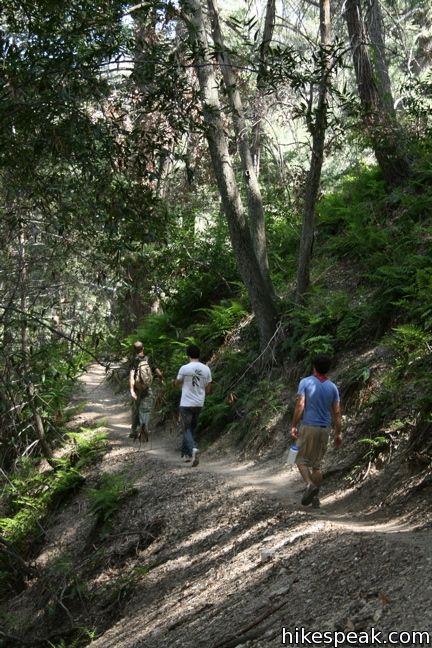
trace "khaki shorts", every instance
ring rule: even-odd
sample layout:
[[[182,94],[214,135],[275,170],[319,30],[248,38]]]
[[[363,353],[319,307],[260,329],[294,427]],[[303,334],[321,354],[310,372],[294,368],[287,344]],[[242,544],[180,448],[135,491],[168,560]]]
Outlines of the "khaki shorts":
[[[299,449],[296,461],[297,464],[303,464],[313,469],[319,469],[327,448],[330,428],[326,428],[304,425],[303,425],[300,430],[299,438],[297,442]]]

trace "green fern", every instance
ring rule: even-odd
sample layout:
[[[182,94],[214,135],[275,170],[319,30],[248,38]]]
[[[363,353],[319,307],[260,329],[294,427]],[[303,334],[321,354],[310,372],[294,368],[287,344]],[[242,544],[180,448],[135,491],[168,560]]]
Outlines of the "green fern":
[[[56,505],[71,493],[81,487],[85,480],[79,469],[99,458],[106,448],[106,434],[102,432],[96,432],[89,430],[83,433],[69,433],[69,437],[74,440],[74,452],[78,453],[78,461],[75,468],[71,464],[73,452],[55,460],[56,468],[53,472],[40,473],[37,462],[26,460],[19,462],[17,476],[10,479],[8,485],[4,487],[3,492],[4,499],[8,506],[9,515],[0,519],[0,528],[6,539],[18,548],[22,547],[32,541],[40,532],[39,526],[41,521],[52,507]]]
[[[76,637],[70,641],[67,642],[63,639],[55,643],[48,641],[49,648],[83,648],[97,638],[97,631],[83,627],[76,630]]]
[[[308,355],[312,356],[319,353],[323,353],[327,354],[332,355],[334,351],[334,341],[332,337],[328,335],[322,335],[318,336],[314,336],[306,338],[302,341],[302,348],[306,351]]]
[[[107,433],[103,431],[97,431],[87,428],[81,428],[80,432],[68,432],[67,436],[71,441],[71,448],[68,457],[68,461],[76,465],[77,469],[81,469],[98,461],[107,450],[108,446],[107,437]]]
[[[96,515],[98,520],[104,523],[108,521],[120,508],[125,499],[129,497],[137,491],[128,480],[127,477],[121,474],[115,475],[105,475],[102,480],[98,488],[89,489],[88,492],[91,502],[91,511]]]
[[[367,450],[363,457],[365,459],[371,461],[375,459],[381,452],[389,447],[390,441],[389,437],[381,436],[377,436],[375,437],[367,437],[359,439],[359,443],[366,446]]]
[[[430,354],[432,338],[431,334],[426,332],[418,326],[409,324],[394,327],[392,335],[388,339],[388,345],[394,349],[401,360],[402,364],[406,364],[422,358],[426,355]]]
[[[206,322],[194,326],[195,335],[204,341],[202,342],[212,344],[223,341],[225,337],[248,313],[244,307],[240,302],[233,300],[227,300],[208,308],[197,309],[206,315]]]

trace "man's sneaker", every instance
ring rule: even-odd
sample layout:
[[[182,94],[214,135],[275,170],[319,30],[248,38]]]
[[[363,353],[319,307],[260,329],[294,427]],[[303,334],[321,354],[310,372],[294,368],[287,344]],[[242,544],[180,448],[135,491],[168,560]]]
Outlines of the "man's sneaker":
[[[319,487],[313,484],[309,484],[306,488],[304,492],[301,500],[301,504],[305,506],[310,505],[314,497],[318,495]]]
[[[144,424],[141,425],[140,436],[140,440],[142,441],[147,442],[149,441],[149,437],[146,425]]]
[[[314,496],[311,502],[311,507],[314,508],[320,508],[320,500],[317,493],[317,495]]]
[[[134,440],[135,440],[139,437],[138,436],[136,432],[129,432],[131,433],[127,436],[130,438]]]
[[[199,451],[197,448],[193,448],[192,453],[192,467],[194,467],[198,465],[199,463]]]

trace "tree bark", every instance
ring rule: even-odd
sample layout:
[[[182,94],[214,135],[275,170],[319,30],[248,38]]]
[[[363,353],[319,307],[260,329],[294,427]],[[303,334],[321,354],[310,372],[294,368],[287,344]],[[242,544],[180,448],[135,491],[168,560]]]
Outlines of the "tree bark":
[[[319,87],[318,100],[316,111],[315,122],[312,116],[310,121],[312,133],[312,151],[310,165],[305,188],[305,199],[298,262],[296,299],[298,303],[302,303],[309,288],[310,282],[310,269],[313,246],[316,202],[318,197],[324,153],[325,137],[327,122],[328,94],[328,85],[331,68],[331,56],[330,52],[331,40],[330,0],[320,0],[320,56],[322,75]]]
[[[402,144],[403,140],[403,134],[395,119],[387,112],[379,94],[366,44],[365,31],[361,11],[360,0],[346,0],[345,12],[360,100],[362,106],[363,120],[377,160],[387,184],[392,185],[402,184],[410,174],[410,165]]]
[[[51,466],[55,467],[52,456],[52,451],[46,439],[42,418],[39,413],[35,401],[35,396],[36,394],[34,385],[31,382],[28,386],[29,399],[30,407],[32,411],[34,423],[34,427],[41,449],[43,455]]]
[[[168,184],[168,178],[173,166],[172,152],[166,151],[160,154],[158,164],[158,172],[155,191],[156,194],[159,199],[165,199],[167,194]]]
[[[252,131],[252,148],[251,152],[255,173],[259,178],[261,156],[262,138],[262,122],[265,100],[264,101],[265,79],[265,73],[269,48],[273,35],[276,13],[276,4],[275,0],[267,0],[266,13],[264,29],[260,50],[257,80],[257,89],[254,104],[254,120]]]
[[[246,191],[248,207],[249,222],[253,245],[258,262],[269,293],[274,297],[274,289],[271,281],[268,261],[264,211],[261,192],[255,171],[252,157],[247,125],[237,81],[228,52],[225,47],[218,13],[217,0],[207,0],[212,30],[213,39],[230,106],[239,155],[241,160]]]
[[[27,251],[27,239],[23,228],[21,228],[19,233],[18,248],[18,265],[17,272],[19,279],[19,298],[21,311],[26,313],[27,297]],[[25,356],[27,352],[27,325],[25,319],[22,319],[20,326],[20,333],[21,353]]]
[[[206,137],[225,216],[227,220],[232,245],[242,279],[246,286],[258,328],[261,348],[265,347],[275,331],[277,314],[274,303],[262,274],[254,249],[251,236],[237,184],[229,152],[220,105],[216,79],[209,54],[205,24],[199,0],[189,0],[183,5],[191,41],[194,49],[195,65],[201,92]]]
[[[395,119],[395,112],[391,84],[385,52],[385,42],[383,34],[383,20],[379,0],[367,0],[366,24],[370,42],[374,52],[373,61],[373,65],[378,82],[377,86],[383,106],[392,119]]]

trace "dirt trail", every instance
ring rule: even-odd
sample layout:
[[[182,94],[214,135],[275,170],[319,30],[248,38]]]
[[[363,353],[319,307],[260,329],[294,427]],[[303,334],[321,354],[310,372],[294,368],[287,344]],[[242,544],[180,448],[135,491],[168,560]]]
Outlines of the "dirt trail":
[[[152,434],[151,442],[140,446],[128,438],[130,418],[127,395],[116,396],[106,381],[103,367],[93,364],[82,380],[83,389],[80,397],[89,402],[82,413],[86,420],[96,420],[100,418],[107,418],[110,431],[110,440],[113,445],[112,456],[119,456],[133,449],[139,452],[144,452],[148,457],[177,465],[181,465],[178,449],[180,438],[178,430],[158,430]],[[241,463],[226,460],[208,461],[203,455],[200,466],[194,468],[194,472],[211,472],[234,482],[240,488],[251,488],[264,491],[279,498],[284,502],[294,504],[298,499],[299,483],[297,474],[293,471],[284,469],[282,464],[265,468],[257,468],[253,462]]]
[[[404,519],[374,519],[369,516],[347,514],[347,504],[354,495],[345,491],[324,492],[324,507],[316,512],[298,505],[302,487],[297,471],[285,469],[281,460],[261,466],[224,460],[207,461],[205,452],[197,469],[181,462],[177,450],[180,438],[177,431],[164,430],[140,448],[129,439],[129,413],[127,397],[115,395],[105,381],[103,369],[94,365],[83,377],[82,397],[88,402],[81,416],[83,423],[106,417],[112,449],[101,464],[100,471],[125,471],[138,488],[138,495],[116,520],[117,535],[108,548],[110,567],[94,581],[95,588],[106,587],[116,579],[134,574],[132,592],[117,608],[92,646],[103,648],[160,648],[164,647],[207,648],[325,645],[292,633],[299,627],[306,631],[366,633],[357,645],[372,645],[372,628],[382,640],[391,632],[431,631],[432,624],[430,571],[432,567],[431,536],[430,529],[417,530]],[[392,635],[392,645],[423,645],[407,634],[400,639]],[[150,542],[137,540],[138,532],[153,528]],[[103,609],[98,619],[100,629]]]
[[[106,418],[109,431],[109,438],[113,448],[110,456],[117,458],[132,451],[145,453],[146,457],[165,462],[177,467],[182,466],[178,449],[180,438],[178,430],[157,430],[153,432],[150,443],[139,445],[128,438],[130,427],[130,416],[128,394],[116,395],[106,381],[104,369],[98,365],[92,365],[89,370],[82,378],[82,392],[80,397],[88,403],[82,413],[85,420],[92,421]],[[295,468],[285,468],[282,455],[279,462],[268,462],[263,466],[252,461],[248,462],[230,461],[226,459],[208,460],[205,453],[201,457],[201,464],[192,470],[199,473],[211,473],[219,476],[227,482],[231,488],[260,491],[276,498],[284,505],[298,508],[303,488],[298,472]],[[379,522],[374,517],[368,524],[366,515],[354,517],[346,511],[345,501],[348,491],[328,493],[322,500],[323,510],[314,512],[311,508],[307,509],[309,515],[325,519],[347,530],[376,533],[381,532],[391,533],[413,531],[413,525],[396,518]],[[190,465],[184,464],[185,471],[191,469]]]

